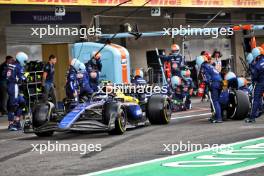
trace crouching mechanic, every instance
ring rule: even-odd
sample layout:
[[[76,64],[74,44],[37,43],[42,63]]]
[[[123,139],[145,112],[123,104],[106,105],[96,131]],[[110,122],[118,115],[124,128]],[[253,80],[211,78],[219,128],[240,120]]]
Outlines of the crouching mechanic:
[[[262,102],[264,90],[264,49],[260,47],[257,47],[252,50],[253,60],[251,66],[250,64],[251,76],[252,82],[254,86],[253,95],[252,94],[253,99],[253,103],[251,112],[250,117],[245,120],[246,123],[253,123],[255,122],[255,118],[257,118],[259,114],[259,112],[262,106]]]
[[[99,79],[99,75],[102,69],[101,56],[101,54],[96,51],[91,54],[91,59],[85,64],[88,75],[89,75],[90,85],[94,92],[96,92],[98,91]]]
[[[236,90],[238,89],[238,80],[236,75],[234,74],[236,73],[230,72],[226,73],[224,76],[224,80],[225,80],[227,84],[227,88],[230,88]]]
[[[221,108],[219,100],[220,95],[222,87],[221,85],[222,79],[220,73],[215,69],[216,68],[209,63],[208,62],[207,57],[203,56],[198,56],[196,59],[196,63],[200,70],[202,77],[203,81],[209,86],[209,96],[211,103],[213,109],[215,114],[215,119],[212,119],[211,122],[214,123],[222,123],[222,119]]]
[[[185,104],[184,106],[183,104],[183,100],[184,96],[182,84],[182,80],[181,78],[177,76],[173,76],[171,79],[171,86],[169,91],[169,95],[172,101],[172,111],[174,111],[174,112],[186,110]]]
[[[238,86],[238,90],[239,90],[243,91],[246,95],[250,96],[250,90],[248,86],[248,81],[243,77],[239,77],[237,78]]]
[[[192,78],[190,77],[191,75],[191,71],[188,69],[184,70],[181,71],[183,86],[183,92],[185,100],[184,104],[185,104],[186,109],[190,109],[192,108],[191,97],[193,93],[193,88],[194,86]]]
[[[9,63],[6,71],[7,85],[7,89],[9,97],[8,104],[8,118],[9,124],[8,129],[11,131],[16,131],[20,129],[21,129],[20,122],[20,112],[19,105],[20,101],[19,96],[19,90],[18,83],[20,83],[24,81],[26,81],[26,77],[24,75],[24,68],[23,68],[26,64],[27,59],[28,61],[28,55],[23,52],[18,52],[16,55],[16,61],[12,61],[14,62],[10,64]]]

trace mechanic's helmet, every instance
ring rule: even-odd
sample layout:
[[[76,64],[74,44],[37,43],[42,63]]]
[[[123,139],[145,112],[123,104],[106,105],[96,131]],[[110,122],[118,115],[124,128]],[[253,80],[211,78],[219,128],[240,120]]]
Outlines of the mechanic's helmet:
[[[240,88],[247,85],[247,80],[245,78],[241,77],[240,76],[237,80],[238,84],[238,88]]]
[[[172,44],[171,47],[171,51],[174,53],[178,54],[180,52],[180,48],[179,45],[176,44]]]
[[[175,90],[176,87],[181,85],[181,78],[177,76],[173,76],[171,79],[171,84],[173,89],[174,88]]]
[[[93,79],[97,78],[97,72],[93,71],[91,72],[90,73],[90,77]]]
[[[86,71],[86,68],[84,63],[80,63],[79,70],[80,71],[83,73]]]
[[[225,75],[224,79],[228,81],[236,78],[236,77],[235,73],[231,72],[229,72]]]
[[[187,70],[182,70],[181,72],[181,76],[185,78],[189,78],[191,76],[191,72],[188,68]]]
[[[93,53],[92,51],[91,58],[94,58],[96,60],[100,60],[101,56],[100,52],[99,54],[98,51],[94,51]]]
[[[207,51],[206,50],[203,54],[203,56],[205,56],[208,60],[209,61],[212,59],[211,54]]]
[[[199,68],[200,68],[203,63],[207,61],[208,61],[207,57],[203,56],[200,56],[196,57],[196,63]]]
[[[263,55],[264,55],[264,49],[261,47],[257,47],[253,49],[252,52],[253,57],[255,60],[258,56]]]
[[[71,66],[73,66],[76,71],[79,71],[80,69],[81,62],[77,59],[75,58],[71,60]]]
[[[138,68],[135,70],[135,74],[134,75],[135,77],[138,76],[142,78],[144,77],[144,74],[142,70]]]
[[[252,63],[254,59],[252,53],[250,53],[248,54],[246,59],[248,64],[251,64]]]
[[[16,55],[16,59],[20,64],[21,66],[25,66],[28,59],[28,55],[26,53],[22,52],[18,52]]]

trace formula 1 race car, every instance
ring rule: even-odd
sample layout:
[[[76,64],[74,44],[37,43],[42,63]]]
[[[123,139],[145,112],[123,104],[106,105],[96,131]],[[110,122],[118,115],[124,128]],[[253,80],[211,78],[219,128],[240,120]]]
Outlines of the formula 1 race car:
[[[167,97],[163,95],[155,94],[148,98],[148,100],[144,103],[139,103],[136,98],[129,96],[121,96],[101,95],[99,94],[92,97],[90,101],[85,101],[81,103],[77,103],[71,100],[67,100],[64,104],[66,109],[63,112],[55,111],[55,106],[50,102],[37,104],[33,110],[32,116],[32,120],[25,122],[24,129],[24,133],[35,133],[38,137],[52,136],[55,131],[106,131],[110,134],[123,134],[126,130],[126,128],[139,126],[140,125],[145,125],[149,122],[152,124],[167,124],[170,122],[171,114],[170,103]]]

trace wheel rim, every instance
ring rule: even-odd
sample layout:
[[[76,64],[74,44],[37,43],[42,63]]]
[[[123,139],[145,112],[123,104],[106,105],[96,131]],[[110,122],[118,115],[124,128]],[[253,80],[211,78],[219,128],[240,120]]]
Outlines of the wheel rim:
[[[119,122],[120,129],[124,132],[126,128],[126,118],[125,113],[122,108],[121,111],[119,113],[118,124]]]
[[[167,101],[165,101],[164,106],[164,113],[166,122],[169,122],[171,114],[171,110],[170,105]]]

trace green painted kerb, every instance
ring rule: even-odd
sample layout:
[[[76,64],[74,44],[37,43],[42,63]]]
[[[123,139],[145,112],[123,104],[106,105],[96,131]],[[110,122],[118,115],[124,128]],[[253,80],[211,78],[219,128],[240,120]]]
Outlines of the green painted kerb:
[[[264,164],[264,138],[259,138],[257,139],[249,140],[232,144],[225,146],[220,149],[214,149],[204,150],[196,152],[192,152],[185,154],[181,155],[177,155],[136,164],[125,166],[120,168],[116,168],[104,171],[89,174],[87,175],[108,176],[171,176],[200,176],[211,175],[224,172],[247,167],[253,166],[259,164]]]

